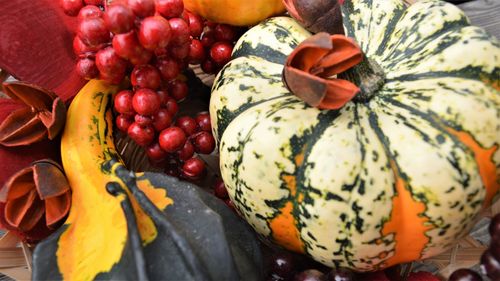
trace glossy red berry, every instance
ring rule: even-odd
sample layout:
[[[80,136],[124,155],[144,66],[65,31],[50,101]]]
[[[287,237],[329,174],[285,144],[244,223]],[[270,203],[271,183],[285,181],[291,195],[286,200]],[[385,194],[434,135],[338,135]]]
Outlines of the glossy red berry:
[[[237,34],[235,28],[225,24],[218,24],[215,28],[215,39],[218,41],[223,41],[232,42],[236,40]]]
[[[135,66],[132,72],[131,77],[131,82],[134,87],[139,88],[148,88],[154,90],[159,88],[161,82],[161,78],[160,73],[157,68],[151,65],[147,64],[145,65]]]
[[[139,145],[141,146],[145,146],[151,143],[154,139],[155,134],[154,129],[150,126],[141,126],[135,122],[130,125],[130,126],[127,131],[129,137]]]
[[[182,167],[182,172],[183,176],[189,179],[197,179],[201,178],[205,171],[205,164],[201,159],[197,158],[192,158],[185,161]]]
[[[230,61],[233,48],[233,47],[230,43],[226,42],[217,42],[211,47],[210,52],[210,56],[215,63],[221,66],[226,64],[226,63]]]
[[[202,154],[208,154],[212,153],[215,148],[215,140],[211,133],[203,131],[199,133],[195,137],[194,141],[195,151]]]
[[[186,12],[188,25],[190,30],[190,35],[194,38],[199,38],[201,35],[203,31],[204,27],[203,23],[203,19],[199,16],[195,14],[190,12]]]
[[[75,36],[73,40],[73,50],[76,55],[88,54],[97,52],[100,48],[98,47],[90,47],[85,44],[78,36]]]
[[[128,130],[128,129],[130,126],[134,121],[132,117],[125,115],[121,114],[117,116],[115,122],[116,125],[119,130],[126,133]]]
[[[204,48],[202,44],[199,40],[193,39],[190,44],[188,58],[188,60],[190,64],[199,64],[205,60],[205,52]]]
[[[135,114],[135,112],[132,105],[132,102],[134,94],[132,91],[128,90],[123,90],[119,92],[115,95],[114,102],[114,107],[117,112],[121,114],[125,114],[126,115],[131,116]]]
[[[94,5],[87,5],[82,8],[78,14],[78,20],[81,21],[88,18],[99,18],[103,16],[103,13],[101,9]]]
[[[162,108],[160,109],[159,109],[157,113],[153,115],[153,125],[156,131],[159,132],[169,127],[172,123],[172,119],[167,109]]]
[[[186,135],[182,129],[178,127],[170,127],[160,132],[159,141],[161,148],[170,153],[172,153],[182,149],[187,139]]]
[[[489,277],[494,280],[500,280],[500,261],[495,258],[491,253],[489,250],[486,250],[481,257],[480,262],[481,260],[481,268],[485,274]]]
[[[209,29],[205,31],[202,33],[200,40],[202,44],[205,48],[210,48],[215,42],[215,34],[214,30]]]
[[[84,0],[85,4],[88,5],[102,6],[104,4],[103,1],[105,0]]]
[[[78,35],[85,44],[89,46],[96,46],[108,42],[110,39],[110,34],[106,27],[103,18],[87,18],[83,20],[78,24]]]
[[[215,74],[217,70],[217,67],[215,63],[210,59],[206,59],[206,60],[202,62],[201,67],[204,72],[208,74]]]
[[[180,128],[189,136],[190,136],[197,132],[198,128],[195,119],[192,118],[188,116],[182,116],[176,119],[176,126]]]
[[[153,15],[155,11],[155,7],[154,0],[128,0],[128,6],[134,13],[137,17],[144,18]]]
[[[99,77],[99,78],[107,83],[115,85],[117,85],[121,83],[125,76],[125,73],[114,73],[108,74],[100,72]]]
[[[326,276],[326,280],[324,281],[355,281],[353,272],[349,271],[350,270],[339,268],[341,269],[334,269],[329,272]]]
[[[175,116],[179,110],[177,101],[174,99],[170,97],[169,97],[165,105],[165,107],[171,116]]]
[[[184,9],[184,5],[182,0],[157,0],[155,1],[156,5],[156,11],[158,12],[164,17],[168,19],[176,17],[180,17],[182,14]]]
[[[103,17],[108,30],[115,34],[119,34],[129,32],[134,26],[135,20],[135,16],[131,9],[125,5],[119,4],[111,4],[106,10]]]
[[[189,41],[179,45],[172,45],[169,49],[169,54],[174,58],[180,60],[182,60],[188,57],[189,55],[190,49],[190,45]],[[183,68],[181,64],[181,69]]]
[[[187,140],[182,149],[176,152],[180,160],[185,161],[193,157],[195,150],[194,152],[194,147],[191,142],[192,141]]]
[[[180,74],[181,70],[179,65],[174,59],[168,58],[164,58],[157,61],[156,65],[160,72],[163,78],[168,81],[173,79],[177,77]]]
[[[455,270],[450,276],[448,280],[449,281],[481,281],[483,280],[479,274],[469,269],[462,268],[462,269]]]
[[[189,26],[187,22],[181,18],[172,18],[167,22],[169,22],[172,33],[172,43],[176,45],[181,45],[190,41],[190,31]]]
[[[202,112],[198,114],[197,114],[195,118],[195,120],[198,126],[202,131],[211,132],[211,125],[210,116],[208,112]]]
[[[296,281],[324,281],[325,276],[324,275],[323,273],[315,269],[310,269],[301,272],[295,275],[293,280]]]
[[[138,114],[137,113],[134,117],[134,121],[141,126],[148,126],[153,124],[153,121],[151,117]]]
[[[133,65],[139,65],[146,64],[150,62],[153,56],[153,52],[147,50],[143,48],[142,47],[142,51],[141,51],[137,54],[135,54],[128,58]]]
[[[268,267],[271,275],[282,280],[289,280],[293,274],[295,267],[295,259],[290,253],[286,252],[276,252],[271,255]]]
[[[61,6],[65,14],[72,17],[77,16],[79,12],[83,7],[83,1],[81,0],[61,0],[60,2],[60,6]]]
[[[148,157],[152,162],[157,163],[163,161],[167,158],[168,153],[163,150],[160,146],[159,143],[156,142],[146,147],[146,153]]]
[[[85,79],[88,80],[98,77],[99,73],[99,72],[96,65],[94,60],[89,58],[83,58],[78,60],[76,67],[76,69],[79,75]]]
[[[138,34],[140,43],[148,50],[153,51],[159,48],[165,48],[169,43],[171,39],[175,35],[172,31],[168,21],[164,18],[160,16],[152,16],[144,19],[141,23]]]
[[[500,214],[496,214],[492,219],[489,226],[489,233],[492,239],[499,239],[500,241]]]
[[[224,183],[221,179],[217,179],[214,186],[214,195],[219,198],[223,200],[230,198],[226,187]]]
[[[166,107],[165,106],[167,102],[169,97],[168,92],[164,89],[162,89],[157,91],[157,95],[158,95],[160,99],[160,103],[162,107]]]
[[[173,97],[176,101],[180,101],[186,98],[188,94],[188,88],[187,83],[184,82],[179,80],[172,80],[168,85],[168,89],[171,97]]]
[[[156,92],[150,89],[144,88],[137,89],[133,97],[133,107],[135,111],[139,114],[149,116],[155,114],[160,108],[160,100]]]
[[[117,54],[119,56],[125,59],[129,59],[140,54],[138,53],[144,50],[140,44],[136,35],[135,31],[129,31],[131,32],[121,34],[117,34],[113,36],[112,44],[113,48]]]
[[[110,77],[111,76],[123,76],[126,70],[127,66],[127,62],[118,56],[112,47],[108,47],[100,50],[96,53],[96,63],[97,67],[102,75]]]

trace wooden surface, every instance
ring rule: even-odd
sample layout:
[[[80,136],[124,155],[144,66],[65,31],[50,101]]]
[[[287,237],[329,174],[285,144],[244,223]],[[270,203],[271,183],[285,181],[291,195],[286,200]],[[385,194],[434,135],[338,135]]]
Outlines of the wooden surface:
[[[498,39],[500,39],[500,0],[477,0],[458,5],[466,14],[469,18],[472,24],[478,26],[482,27],[489,33],[494,36]]]

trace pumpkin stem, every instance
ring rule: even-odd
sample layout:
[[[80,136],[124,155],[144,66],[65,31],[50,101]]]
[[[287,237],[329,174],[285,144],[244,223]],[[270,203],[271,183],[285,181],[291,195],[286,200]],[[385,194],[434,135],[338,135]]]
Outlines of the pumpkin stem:
[[[349,69],[337,75],[338,78],[347,80],[353,83],[358,86],[360,90],[357,95],[353,98],[353,101],[360,102],[365,102],[369,101],[380,88],[384,85],[385,81],[385,75],[383,70],[377,62],[371,59],[367,58],[365,54],[363,54],[363,59],[360,63]]]

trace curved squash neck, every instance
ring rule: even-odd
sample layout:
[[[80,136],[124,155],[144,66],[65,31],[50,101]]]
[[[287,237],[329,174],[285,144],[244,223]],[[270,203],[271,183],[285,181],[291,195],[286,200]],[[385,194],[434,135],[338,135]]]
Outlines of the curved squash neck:
[[[380,89],[385,83],[385,75],[383,70],[377,62],[363,55],[363,59],[360,63],[338,75],[338,78],[347,80],[353,83],[359,87],[360,91],[353,99],[354,102],[359,102],[364,103],[369,101]]]

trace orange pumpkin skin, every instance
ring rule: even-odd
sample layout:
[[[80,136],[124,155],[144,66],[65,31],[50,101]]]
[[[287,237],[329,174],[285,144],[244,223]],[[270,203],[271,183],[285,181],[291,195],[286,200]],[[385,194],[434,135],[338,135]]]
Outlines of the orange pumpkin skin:
[[[223,23],[236,26],[248,26],[253,25],[269,17],[283,13],[285,8],[281,0],[255,0],[251,1],[245,0],[184,0],[184,4],[186,9],[194,13],[198,14],[211,21],[219,23]]]

